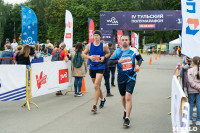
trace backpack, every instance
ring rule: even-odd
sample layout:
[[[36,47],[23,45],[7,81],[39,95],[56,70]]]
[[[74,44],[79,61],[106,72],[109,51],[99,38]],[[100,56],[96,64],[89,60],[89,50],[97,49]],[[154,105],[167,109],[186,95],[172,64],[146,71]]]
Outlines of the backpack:
[[[76,53],[74,57],[73,62],[74,67],[79,68],[81,67],[83,63],[83,59],[79,51],[78,53]]]
[[[60,57],[60,53],[62,50],[57,51],[56,49],[55,52],[52,58],[52,61],[60,61],[62,59]]]

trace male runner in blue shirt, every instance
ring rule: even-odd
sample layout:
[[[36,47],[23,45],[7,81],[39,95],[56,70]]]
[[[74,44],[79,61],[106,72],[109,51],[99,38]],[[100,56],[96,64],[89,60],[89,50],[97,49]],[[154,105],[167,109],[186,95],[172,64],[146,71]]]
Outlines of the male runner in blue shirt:
[[[90,59],[89,60],[90,64],[89,71],[90,76],[94,85],[95,92],[94,97],[94,103],[93,107],[91,111],[94,112],[98,111],[97,110],[97,105],[99,97],[101,98],[101,102],[99,106],[101,108],[103,108],[106,101],[106,100],[103,96],[103,94],[101,90],[100,85],[103,75],[105,68],[105,64],[103,63],[104,59],[109,57],[110,56],[110,52],[107,45],[100,42],[101,34],[101,32],[99,31],[95,31],[94,34],[94,42],[91,43],[87,45],[85,50],[84,53],[84,58]],[[89,52],[89,56],[88,54]]]
[[[118,48],[113,54],[110,58],[108,64],[117,64],[118,70],[118,78],[117,76],[118,86],[124,108],[125,109],[123,118],[124,120],[124,126],[129,127],[130,125],[130,119],[129,121],[130,114],[132,107],[132,94],[135,86],[136,80],[136,72],[139,72],[140,66],[143,60],[141,56],[138,51],[134,50],[129,46],[130,42],[129,36],[127,35],[123,35],[121,38],[121,40],[122,48]],[[138,65],[135,65],[135,58],[138,62]]]

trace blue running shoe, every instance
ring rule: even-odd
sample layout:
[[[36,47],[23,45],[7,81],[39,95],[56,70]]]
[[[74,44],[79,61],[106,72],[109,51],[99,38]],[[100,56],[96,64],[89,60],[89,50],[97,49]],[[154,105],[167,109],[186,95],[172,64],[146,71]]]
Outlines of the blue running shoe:
[[[93,105],[93,107],[91,111],[92,112],[96,113],[97,112],[97,108],[96,105]]]

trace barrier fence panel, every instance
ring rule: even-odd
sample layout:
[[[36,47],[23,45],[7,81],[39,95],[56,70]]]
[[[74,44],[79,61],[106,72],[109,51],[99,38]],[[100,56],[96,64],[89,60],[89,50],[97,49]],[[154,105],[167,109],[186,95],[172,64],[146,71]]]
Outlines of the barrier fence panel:
[[[32,67],[31,80],[31,87],[32,97],[35,97],[47,94],[61,90],[67,89],[72,86],[71,67],[71,63],[69,60],[68,62],[62,61],[58,61],[54,62],[38,63],[32,64],[31,69]]]
[[[171,97],[171,116],[173,132],[181,133],[182,128],[189,129],[188,124],[184,125],[182,124],[182,120],[184,116],[183,114],[184,106],[185,103],[189,103],[187,101],[187,99],[181,87],[176,75],[174,75],[172,80]],[[188,123],[189,121],[189,119],[184,119],[184,123]],[[184,133],[188,133],[187,129]]]
[[[14,100],[18,100],[23,99],[26,97],[26,66],[24,65],[0,65],[0,101]]]

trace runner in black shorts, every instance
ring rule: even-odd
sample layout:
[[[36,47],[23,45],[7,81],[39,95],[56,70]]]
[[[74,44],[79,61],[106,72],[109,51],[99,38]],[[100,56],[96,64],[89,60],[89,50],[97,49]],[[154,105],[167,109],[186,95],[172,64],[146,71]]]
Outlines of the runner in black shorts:
[[[100,42],[101,35],[100,31],[95,31],[94,34],[94,42],[88,44],[84,52],[84,58],[85,58],[89,59],[90,65],[89,70],[90,68],[90,72],[89,72],[94,85],[95,92],[94,97],[94,103],[93,107],[91,111],[94,112],[98,111],[97,110],[97,105],[99,97],[101,98],[101,102],[99,106],[101,108],[103,108],[106,101],[106,100],[103,96],[100,86],[100,85],[103,75],[105,68],[105,64],[103,64],[104,59],[109,57],[110,56],[110,52],[107,45]],[[88,54],[89,52],[89,56]]]

